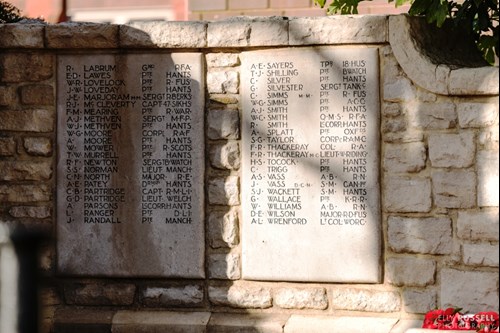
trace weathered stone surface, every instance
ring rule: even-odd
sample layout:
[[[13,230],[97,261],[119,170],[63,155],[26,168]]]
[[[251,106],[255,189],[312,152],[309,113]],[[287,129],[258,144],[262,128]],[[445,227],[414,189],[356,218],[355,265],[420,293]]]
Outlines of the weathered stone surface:
[[[217,144],[212,146],[210,150],[210,160],[212,165],[216,168],[221,169],[238,170],[241,164],[240,155],[239,143],[234,141],[229,142],[224,144]]]
[[[4,68],[0,73],[0,82],[10,83],[27,82],[37,82],[51,78],[54,70],[53,64],[54,56],[50,54],[38,53],[9,53],[0,55],[0,68]]]
[[[326,17],[317,17],[295,18],[291,19],[289,23],[289,33],[290,45],[332,44],[347,43],[383,43],[387,42],[387,16],[368,15],[364,16],[341,15],[333,15]]]
[[[425,168],[426,158],[426,150],[423,142],[411,142],[413,143],[397,144],[388,144],[385,146],[384,161],[384,170],[390,172],[418,172],[424,168]]]
[[[459,124],[461,128],[474,128],[485,127],[493,125],[498,123],[499,110],[498,99],[495,103],[461,103],[457,105],[457,112],[458,116]]]
[[[407,128],[407,122],[405,118],[404,117],[400,117],[398,118],[390,118],[388,119],[386,118],[382,120],[382,132],[385,133],[400,133],[406,130]]]
[[[54,116],[53,112],[43,109],[34,109],[36,110],[0,111],[0,130],[11,131],[47,132],[52,132],[54,125]]]
[[[54,91],[52,86],[45,84],[32,84],[28,85],[20,86],[19,90],[21,99],[21,103],[27,105],[35,105],[39,106],[44,105],[54,105]]]
[[[0,184],[0,202],[38,202],[49,201],[51,198],[51,194],[52,192],[49,186],[45,185],[20,185],[16,184],[8,185],[4,185]]]
[[[440,275],[441,285],[440,301],[439,308],[445,308],[451,306],[460,306],[472,313],[476,313],[482,311],[493,311],[498,308],[499,297],[498,296],[498,287],[499,279],[498,272],[465,271],[449,268],[443,268]]]
[[[214,68],[208,70],[207,77],[207,86],[209,93],[213,94],[238,93],[239,81],[239,76],[237,70],[233,70]]]
[[[11,156],[15,155],[16,151],[16,143],[13,137],[0,137],[0,156]]]
[[[121,25],[119,29],[119,42],[121,47],[150,47],[167,48],[171,47],[200,48],[206,46],[206,23],[202,22],[191,22],[173,21],[163,22],[157,21],[155,22],[138,22],[126,25]]]
[[[84,305],[131,305],[133,302],[136,289],[136,285],[125,283],[114,283],[110,284],[102,283],[91,283],[87,284],[66,284],[64,287],[64,293],[67,304]]]
[[[385,280],[389,283],[398,286],[426,286],[435,283],[436,261],[429,259],[423,259],[411,257],[406,257],[404,258],[389,258],[386,262],[386,267]]]
[[[51,207],[45,206],[15,206],[10,209],[9,212],[10,215],[17,218],[22,218],[26,217],[31,218],[35,218],[42,219],[47,218],[51,216]]]
[[[480,207],[491,206],[499,207],[499,157],[498,150],[494,151],[490,150],[483,150],[478,152],[476,157],[477,179],[477,185],[478,195],[477,202]]]
[[[268,308],[272,306],[272,298],[270,289],[266,287],[250,284],[240,283],[242,284],[235,284],[229,287],[216,287],[210,286],[208,291],[209,299],[212,304],[240,308]]]
[[[3,36],[0,40],[0,48],[44,48],[44,30],[45,26],[41,24],[0,24],[0,36]]]
[[[400,296],[398,293],[391,291],[383,291],[363,289],[353,288],[334,288],[331,290],[332,300],[332,308],[342,310],[374,312],[392,312],[399,311],[401,307],[401,301]]]
[[[416,96],[416,90],[412,83],[407,78],[403,77],[399,77],[393,81],[385,83],[383,87],[384,91],[383,96],[384,100],[388,102],[406,102],[414,100]]]
[[[11,87],[7,86],[0,86],[0,106],[9,106],[14,104],[16,99],[15,92]]]
[[[465,132],[457,134],[440,133],[434,134],[430,134],[428,138],[429,152],[429,158],[433,167],[465,168],[471,166],[474,161],[475,153],[474,133],[470,132]]]
[[[182,333],[180,332],[193,333],[205,333],[210,317],[210,312],[181,312],[159,311],[131,311],[123,310],[116,313],[113,318],[112,325],[112,333],[119,333],[161,332]]]
[[[239,55],[236,53],[209,53],[205,55],[205,56],[208,68],[209,67],[232,67],[236,66],[240,64]]]
[[[111,331],[112,325],[112,319],[115,314],[115,310],[107,310],[101,309],[97,310],[93,309],[80,308],[76,309],[71,307],[66,308],[62,308],[56,311],[55,316],[54,331],[60,333],[88,332],[97,333],[106,333]]]
[[[388,218],[388,242],[391,249],[396,252],[424,253],[435,254],[449,254],[452,250],[452,227],[451,218],[447,217],[411,218],[392,216]]]
[[[208,47],[221,47],[244,46],[257,45],[261,46],[284,45],[288,45],[288,21],[280,17],[272,17],[264,19],[257,17],[234,17],[224,21],[212,22],[208,23],[207,37]]]
[[[174,306],[200,306],[204,299],[204,295],[203,288],[199,285],[188,285],[184,286],[158,287],[148,287],[143,290],[142,295],[142,303],[147,306],[155,307]]]
[[[446,129],[455,127],[458,121],[454,103],[443,102],[441,103],[417,103],[408,109],[409,122],[415,127],[425,129]]]
[[[207,136],[211,139],[217,140],[218,139],[239,139],[240,135],[239,128],[239,115],[237,110],[223,110],[217,109],[215,110],[209,110],[207,118],[208,125],[207,132]]]
[[[338,332],[361,333],[367,333],[367,327],[370,333],[389,333],[394,326],[398,322],[398,318],[363,317],[354,316],[352,317],[344,317],[322,316],[318,315],[314,316],[295,315],[291,315],[284,328],[284,333],[313,333]]]
[[[499,67],[494,67],[486,66],[479,68],[461,68],[452,70],[449,75],[449,93],[455,95],[491,95],[498,94],[499,90]]]
[[[215,279],[221,279],[236,280],[241,277],[241,271],[240,258],[238,254],[234,253],[230,253],[226,254],[215,254],[209,255],[208,259],[208,263],[209,277]]]
[[[50,138],[42,137],[28,137],[23,140],[24,147],[27,153],[34,156],[52,156],[52,144]]]
[[[47,43],[47,47],[56,49],[61,48],[87,48],[91,49],[100,48],[114,48],[118,46],[118,25],[108,24],[82,23],[76,23],[70,22],[47,26],[45,31]]]
[[[498,244],[494,245],[488,244],[463,244],[463,262],[467,265],[480,266],[499,267],[499,248]]]
[[[387,210],[391,212],[426,212],[430,211],[432,205],[431,194],[431,184],[430,179],[415,177],[406,177],[388,176],[385,182],[385,205]]]
[[[478,141],[480,145],[484,147],[484,149],[489,150],[499,150],[499,136],[500,138],[499,131],[500,133],[499,128],[500,127],[496,126],[495,127],[491,127],[480,132],[478,137]]]
[[[421,290],[417,289],[405,289],[402,296],[404,307],[404,311],[410,313],[427,313],[431,309],[435,309],[437,305],[437,298],[436,291],[432,289]]]
[[[468,240],[499,241],[499,213],[498,208],[492,210],[472,211],[458,211],[457,228],[457,234],[460,238]]]
[[[233,248],[239,244],[239,228],[238,223],[239,219],[236,209],[232,208],[228,212],[224,211],[215,211],[210,213],[208,220],[208,235],[210,246],[213,248]]]
[[[31,161],[27,160],[17,161],[4,161],[0,160],[0,181],[32,180],[38,181],[39,180],[49,180],[52,174],[52,170],[51,161]]]
[[[469,170],[438,170],[432,172],[432,189],[434,201],[438,207],[453,208],[470,208],[475,205],[476,197],[476,177],[475,173]]]
[[[222,333],[249,332],[282,333],[287,319],[288,319],[288,315],[273,314],[243,314],[213,313],[207,327],[207,333]]]
[[[287,309],[326,309],[328,305],[328,300],[325,288],[298,288],[287,287],[283,288],[280,288],[274,291],[274,297],[273,297],[275,305]]]
[[[219,178],[209,180],[208,187],[208,200],[210,204],[230,205],[231,206],[237,205],[240,203],[239,194],[239,177],[235,176],[227,176],[229,177]]]

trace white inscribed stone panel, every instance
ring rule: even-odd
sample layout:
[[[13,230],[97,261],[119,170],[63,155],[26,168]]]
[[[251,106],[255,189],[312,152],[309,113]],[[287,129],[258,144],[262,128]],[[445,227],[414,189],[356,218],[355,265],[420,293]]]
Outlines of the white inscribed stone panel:
[[[243,116],[242,155],[242,276],[246,279],[264,280],[377,283],[381,281],[381,238],[379,174],[379,77],[377,48],[365,47],[318,47],[244,52],[242,56],[241,83]]]

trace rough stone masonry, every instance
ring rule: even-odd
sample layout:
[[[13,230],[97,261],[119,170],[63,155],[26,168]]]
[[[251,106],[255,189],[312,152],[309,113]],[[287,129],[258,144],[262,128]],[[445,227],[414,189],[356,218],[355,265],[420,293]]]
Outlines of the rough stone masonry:
[[[240,18],[217,22],[175,22],[116,25],[87,24],[31,25],[7,24],[0,27],[0,220],[5,224],[43,230],[53,235],[54,241],[43,246],[40,262],[43,272],[43,332],[69,332],[78,327],[96,327],[109,331],[132,332],[139,327],[157,329],[161,327],[216,332],[256,327],[265,332],[323,332],[333,329],[352,332],[354,326],[360,332],[403,332],[410,327],[419,327],[424,313],[436,307],[458,306],[472,312],[487,310],[498,311],[498,140],[498,67],[452,68],[442,64],[434,64],[413,44],[407,16],[342,16],[321,18]],[[60,151],[56,124],[61,111],[57,106],[58,62],[63,55],[168,54],[185,52],[200,53],[203,60],[204,106],[203,150],[204,162],[203,180],[204,197],[202,222],[204,231],[202,265],[203,277],[68,276],[59,274],[57,256],[58,203],[56,199],[57,161]],[[375,283],[344,283],[313,281],[267,281],[242,278],[242,240],[247,222],[241,195],[242,184],[242,111],[241,53],[265,49],[298,49],[311,46],[376,48],[378,57],[380,118],[379,133],[380,230],[381,243],[380,280]],[[328,260],[323,263],[327,267],[336,263]]]

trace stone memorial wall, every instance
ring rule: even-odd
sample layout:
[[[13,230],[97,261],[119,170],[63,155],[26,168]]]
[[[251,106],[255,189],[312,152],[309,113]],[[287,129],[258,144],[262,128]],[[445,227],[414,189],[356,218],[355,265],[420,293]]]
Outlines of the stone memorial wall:
[[[422,323],[423,314],[436,307],[458,306],[473,312],[498,310],[498,112],[498,67],[460,68],[431,62],[412,40],[410,19],[405,16],[344,16],[315,18],[241,18],[215,22],[154,22],[131,25],[73,24],[0,24],[0,222],[5,225],[45,231],[54,240],[43,245],[40,260],[43,278],[41,332],[111,331],[116,332],[158,331],[225,332],[256,330],[264,332],[367,332],[403,332]]]

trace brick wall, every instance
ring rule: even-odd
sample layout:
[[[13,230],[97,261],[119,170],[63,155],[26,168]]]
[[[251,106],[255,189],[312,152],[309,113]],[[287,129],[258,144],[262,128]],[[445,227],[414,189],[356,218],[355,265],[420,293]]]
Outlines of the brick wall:
[[[367,16],[355,18],[246,19],[208,23],[192,22],[149,23],[135,26],[97,25],[0,25],[0,223],[42,229],[54,235],[57,219],[55,215],[56,111],[56,62],[59,54],[125,52],[171,52],[191,50],[203,53],[206,60],[206,204],[206,279],[111,278],[59,276],[56,271],[55,243],[43,246],[40,262],[45,281],[42,293],[44,307],[42,332],[73,332],[91,327],[104,331],[133,332],[140,326],[154,330],[179,328],[187,322],[193,327],[210,332],[258,327],[264,332],[327,332],[333,328],[352,332],[353,327],[376,333],[403,332],[408,327],[418,327],[425,312],[436,307],[456,305],[471,311],[498,310],[498,145],[499,139],[498,67],[453,69],[431,64],[411,43],[405,17]],[[297,47],[315,45],[339,45],[344,43],[375,46],[379,50],[381,99],[381,178],[384,282],[377,284],[359,284],[264,282],[244,280],[240,274],[240,161],[240,53],[255,47]]]

